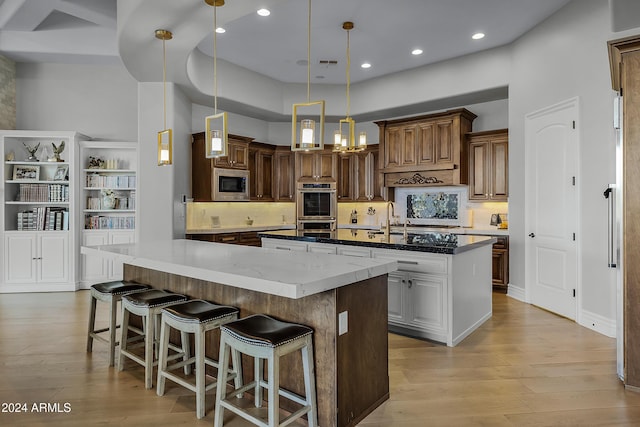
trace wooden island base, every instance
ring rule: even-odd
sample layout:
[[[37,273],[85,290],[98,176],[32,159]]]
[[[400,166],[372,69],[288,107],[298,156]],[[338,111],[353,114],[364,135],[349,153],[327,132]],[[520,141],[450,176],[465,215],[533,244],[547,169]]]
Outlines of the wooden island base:
[[[125,264],[124,269],[124,279],[188,295],[192,298],[202,298],[221,304],[236,306],[240,309],[240,317],[261,313],[283,320],[308,325],[314,329],[314,353],[319,425],[324,427],[331,426],[354,426],[364,418],[389,397],[387,318],[387,274],[297,299],[288,298],[196,279]],[[280,364],[281,386],[302,395],[304,391],[301,357],[299,351],[282,358]],[[218,359],[219,343],[219,331],[214,331],[207,337],[206,354]],[[243,375],[245,383],[253,380],[253,366],[251,357],[243,356]],[[338,335],[338,315],[346,310],[348,314],[348,332]],[[297,407],[282,397],[279,405],[290,410]]]

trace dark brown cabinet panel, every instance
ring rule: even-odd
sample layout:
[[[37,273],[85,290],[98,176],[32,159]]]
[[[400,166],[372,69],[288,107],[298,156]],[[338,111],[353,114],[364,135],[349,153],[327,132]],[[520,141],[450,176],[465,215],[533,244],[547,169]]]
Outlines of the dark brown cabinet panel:
[[[492,256],[492,278],[493,290],[506,293],[507,291],[509,279],[509,240],[508,236],[497,236],[498,241],[493,245]]]
[[[252,138],[238,137],[229,135],[228,156],[219,157],[214,159],[214,166],[222,168],[242,169],[244,170],[248,169],[248,150],[249,144],[252,140]]]
[[[288,148],[277,146],[275,153],[275,188],[274,201],[294,201],[295,199],[294,161],[294,153]]]
[[[337,180],[338,169],[337,164],[337,154],[330,149],[326,149],[319,151],[313,151],[303,152],[299,151],[295,153],[296,164],[295,168],[296,180],[308,181],[327,180]]]
[[[249,147],[249,158],[250,184],[249,189],[250,195],[250,199],[256,201],[274,201],[274,191],[275,181],[274,177],[275,169],[275,151],[273,146],[254,142]]]
[[[507,201],[508,197],[508,129],[471,133],[467,134],[467,138],[469,157],[469,201]]]

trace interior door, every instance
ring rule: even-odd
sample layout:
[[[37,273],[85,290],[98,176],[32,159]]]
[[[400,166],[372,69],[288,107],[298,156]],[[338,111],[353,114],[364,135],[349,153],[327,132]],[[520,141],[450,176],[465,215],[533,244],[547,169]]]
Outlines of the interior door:
[[[526,181],[525,186],[526,198],[525,221],[527,237],[525,249],[526,253],[526,299],[533,304],[571,319],[576,319],[577,263],[576,234],[578,227],[576,188],[576,166],[578,154],[576,122],[578,115],[578,100],[575,98],[527,115],[525,119]]]

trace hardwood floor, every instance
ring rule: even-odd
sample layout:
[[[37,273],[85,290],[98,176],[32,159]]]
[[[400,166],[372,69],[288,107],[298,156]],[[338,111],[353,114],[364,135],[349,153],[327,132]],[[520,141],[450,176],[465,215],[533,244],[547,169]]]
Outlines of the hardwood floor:
[[[625,390],[615,374],[615,341],[549,313],[499,294],[494,294],[494,316],[458,346],[453,348],[389,334],[391,398],[359,424],[364,427],[385,426],[411,427],[436,426],[573,426],[599,425],[640,426],[640,394]],[[201,420],[195,418],[195,399],[193,394],[168,381],[166,396],[158,397],[154,390],[144,390],[142,367],[131,365],[123,372],[108,367],[106,345],[94,342],[94,352],[88,355],[85,350],[89,295],[85,290],[74,293],[27,294],[3,294],[0,300],[0,426],[84,426],[97,424],[131,426],[185,425],[210,426],[213,421],[213,393],[207,397],[207,416]],[[228,426],[244,426],[248,424],[235,416]],[[26,413],[16,413],[14,404],[26,404]],[[106,310],[99,305],[99,321],[106,322]]]

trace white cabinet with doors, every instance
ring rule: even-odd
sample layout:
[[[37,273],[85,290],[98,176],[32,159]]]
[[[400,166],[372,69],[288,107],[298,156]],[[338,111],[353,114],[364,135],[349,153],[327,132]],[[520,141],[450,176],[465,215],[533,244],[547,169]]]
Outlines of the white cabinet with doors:
[[[3,243],[0,247],[0,270],[3,271],[0,292],[31,292],[72,291],[76,289],[76,260],[78,225],[76,212],[77,202],[77,148],[79,141],[88,138],[76,132],[4,130],[0,132],[0,145],[3,158],[0,164],[0,174],[2,178],[0,185],[0,220]]]
[[[111,259],[83,254],[81,265],[81,287],[86,288],[96,283],[123,279],[123,270],[122,263]],[[82,246],[95,246],[113,244],[131,243],[135,242],[135,233],[132,231],[122,230],[114,231],[92,230],[83,230],[83,237]]]

